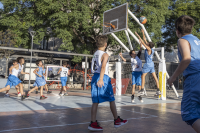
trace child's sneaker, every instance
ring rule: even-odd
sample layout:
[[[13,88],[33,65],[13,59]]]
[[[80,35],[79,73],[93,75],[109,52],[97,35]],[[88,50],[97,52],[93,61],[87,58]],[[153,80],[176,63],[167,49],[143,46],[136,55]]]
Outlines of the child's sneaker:
[[[43,100],[47,98],[47,96],[46,98],[43,94],[40,98],[40,100]]]
[[[153,96],[157,97],[161,95],[161,92],[160,91],[156,91],[156,94]]]
[[[139,95],[144,95],[145,94],[144,89],[140,89],[142,90],[138,91]]]
[[[134,95],[132,95],[131,98],[131,102],[134,103]]]
[[[47,91],[47,95],[48,94],[52,93],[52,91]]]
[[[118,115],[118,117],[115,121],[114,119],[114,125],[115,127],[119,127],[128,123],[128,121],[126,120],[121,119]]]
[[[3,96],[5,97],[9,97],[11,96],[7,93]]]
[[[65,92],[63,96],[68,96],[68,95],[67,91],[66,94]]]
[[[22,101],[26,98],[25,95],[22,95],[21,98]]]
[[[21,93],[19,91],[18,93],[18,97],[21,97]]]
[[[28,93],[25,97],[25,99],[28,99],[29,98],[29,94]]]
[[[140,96],[138,96],[138,100],[142,103],[143,103],[142,97]]]
[[[63,96],[63,95],[60,91],[59,96]]]
[[[90,122],[92,123],[88,126],[88,130],[93,131],[102,131],[103,129],[99,124],[97,121],[95,122]]]

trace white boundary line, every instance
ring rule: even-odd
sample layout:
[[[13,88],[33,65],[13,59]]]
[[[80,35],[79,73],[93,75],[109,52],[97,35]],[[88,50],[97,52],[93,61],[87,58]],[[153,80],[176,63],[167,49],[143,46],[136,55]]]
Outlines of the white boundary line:
[[[4,132],[17,131],[25,130],[34,129],[48,128],[57,127],[71,126],[76,125],[81,125],[88,124],[91,122],[87,122],[83,123],[77,123],[69,124],[59,125],[45,126],[37,127],[23,128],[15,129],[5,130],[1,130],[0,132]],[[116,109],[120,110],[129,111],[130,112],[137,113],[145,115],[150,115],[148,117],[144,117],[134,118],[130,118],[126,120],[140,119],[143,119],[148,118],[159,117],[157,116],[148,114],[139,112],[134,112],[136,111],[129,110],[118,108]],[[101,122],[109,122],[114,120],[107,120],[105,121],[98,121]]]

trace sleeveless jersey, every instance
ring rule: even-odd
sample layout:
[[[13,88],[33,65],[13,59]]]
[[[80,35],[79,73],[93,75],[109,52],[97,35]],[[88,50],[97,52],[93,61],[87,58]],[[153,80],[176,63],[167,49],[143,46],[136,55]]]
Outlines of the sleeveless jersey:
[[[154,62],[152,61],[153,59],[154,50],[152,48],[151,51],[152,51],[151,55],[149,55],[147,49],[145,49],[145,55],[144,53],[145,57],[145,63],[146,65],[144,66],[150,67],[154,67]]]
[[[137,55],[135,58],[131,58],[131,61],[132,71],[142,71],[142,62],[138,57]]]
[[[186,75],[193,74],[199,72],[200,72],[200,40],[195,36],[191,34],[187,35],[186,35],[181,38],[187,40],[190,44],[191,50],[190,54],[191,58],[190,64],[188,66],[184,71],[183,74],[183,76],[188,76]],[[182,59],[182,57],[180,52],[178,48],[178,55],[180,62]]]
[[[65,67],[62,67],[62,69],[60,73],[60,77],[67,77],[68,75],[68,73],[69,69]]]
[[[100,73],[101,71],[102,64],[101,59],[102,55],[106,52],[99,50],[97,50],[94,54],[93,59],[92,57],[91,71],[93,73]],[[109,59],[106,64],[105,74],[104,72],[104,74],[108,75]]]
[[[43,68],[42,67],[38,67],[39,69],[40,70],[36,73],[38,74],[42,76],[43,76]],[[36,77],[39,77],[37,74]]]
[[[10,75],[13,75],[17,77],[18,77],[19,72],[19,68],[18,70],[14,68],[12,70],[12,74]]]
[[[21,72],[23,69],[24,65],[21,66],[19,62],[18,65],[19,63],[19,72],[18,76],[20,76]]]

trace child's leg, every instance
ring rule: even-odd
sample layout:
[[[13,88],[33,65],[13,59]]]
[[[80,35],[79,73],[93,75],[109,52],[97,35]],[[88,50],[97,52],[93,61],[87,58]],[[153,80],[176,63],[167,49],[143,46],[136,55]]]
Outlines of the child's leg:
[[[7,85],[7,86],[1,89],[0,88],[0,92],[6,91],[10,90],[10,85]]]
[[[48,87],[46,83],[45,86],[46,91],[48,91]]]
[[[192,126],[194,130],[198,133],[200,133],[200,119],[199,119],[192,125],[194,126]]]
[[[114,118],[115,119],[119,118],[118,117],[116,108],[115,101],[111,101],[113,102],[110,102],[110,108]]]
[[[91,109],[91,121],[94,122],[96,121],[96,117],[98,105],[100,103],[93,103]]]
[[[155,82],[156,80],[157,89],[159,89],[159,84],[158,79],[154,71],[152,74],[154,78]]]
[[[23,86],[20,82],[18,85],[19,85],[21,95],[24,95],[23,90]]]
[[[16,86],[15,87],[18,94],[20,91],[20,87],[18,85]]]
[[[38,87],[36,85],[35,87],[31,89],[28,93],[29,94],[35,90],[38,90]]]
[[[45,86],[41,86],[40,91],[40,96],[43,96],[43,87]]]
[[[135,85],[136,84],[132,85],[132,95],[136,94],[135,93]]]
[[[141,79],[142,77],[142,84],[141,88],[143,89],[145,84],[145,78],[147,74],[148,73],[143,73]]]

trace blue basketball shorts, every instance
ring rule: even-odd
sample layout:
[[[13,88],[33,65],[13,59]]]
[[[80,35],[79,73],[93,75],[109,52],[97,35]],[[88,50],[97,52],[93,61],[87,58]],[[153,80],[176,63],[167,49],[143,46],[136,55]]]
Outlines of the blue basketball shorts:
[[[141,86],[141,79],[142,71],[133,71],[132,74],[132,85],[136,85],[135,84],[139,86]]]
[[[7,81],[6,85],[5,86],[5,87],[9,85],[10,85],[10,87],[14,86],[14,87],[18,85],[20,82],[21,84],[21,80],[17,77],[13,75],[9,75]]]
[[[36,77],[36,79],[33,85],[35,88],[35,86],[40,87],[45,85],[46,83],[46,81],[44,77]]]
[[[149,66],[146,64],[144,64],[143,68],[142,73],[151,73],[155,72],[154,65]]]
[[[61,78],[61,82],[62,86],[66,86],[67,78],[68,77],[61,77],[60,80]]]
[[[195,73],[188,76],[187,77],[184,82],[183,87],[184,88],[182,101],[181,102],[181,115],[184,122],[185,120],[185,122],[200,118],[200,73]]]
[[[115,100],[112,86],[110,77],[108,75],[104,75],[103,80],[104,84],[105,85],[101,87],[101,88],[97,86],[97,82],[99,81],[100,75],[99,73],[94,73],[93,78],[92,76],[91,86],[91,90],[92,102],[94,103],[98,103],[107,102],[105,101],[111,102]]]

